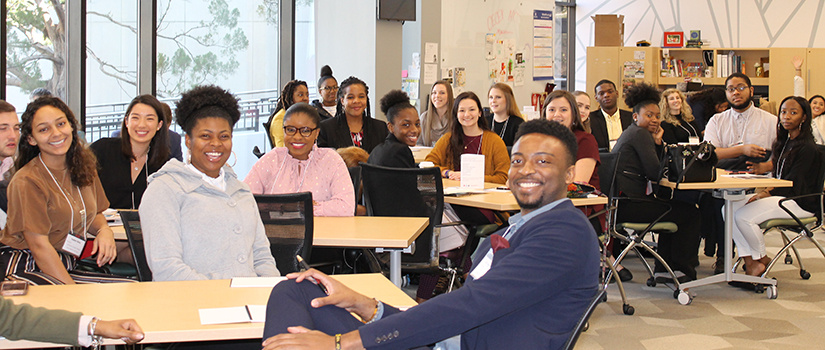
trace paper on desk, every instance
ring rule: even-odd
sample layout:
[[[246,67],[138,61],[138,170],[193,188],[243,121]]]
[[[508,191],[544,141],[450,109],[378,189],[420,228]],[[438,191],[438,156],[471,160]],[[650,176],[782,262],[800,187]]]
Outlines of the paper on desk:
[[[493,191],[496,189],[483,189],[465,188],[454,186],[452,187],[447,187],[443,188],[444,195],[453,195],[470,194],[483,193]]]
[[[484,189],[484,184],[485,156],[476,154],[461,154],[461,175],[460,186],[463,188],[469,188]]]
[[[767,175],[745,174],[726,174],[720,176],[726,177],[744,179],[767,179],[772,177],[768,175]]]
[[[235,277],[237,278],[232,278],[231,282],[230,287],[234,288],[239,287],[239,288],[252,287],[265,287],[270,288],[274,287],[278,283],[287,279],[286,277]]]
[[[120,215],[116,209],[108,208],[102,212],[107,221],[108,226],[123,226],[123,224]]]
[[[200,320],[202,325],[219,324],[244,323],[261,323],[265,322],[266,314],[266,305],[246,305],[244,306],[220,308],[199,309]]]

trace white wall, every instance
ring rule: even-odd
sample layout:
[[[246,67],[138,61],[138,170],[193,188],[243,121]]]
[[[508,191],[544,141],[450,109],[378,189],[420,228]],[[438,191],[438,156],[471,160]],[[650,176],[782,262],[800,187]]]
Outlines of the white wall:
[[[778,1],[718,0],[696,1],[673,0],[640,1],[632,0],[578,0],[576,27],[576,89],[591,91],[593,87],[586,87],[586,47],[593,45],[593,22],[590,16],[597,14],[620,14],[625,16],[625,46],[633,46],[638,40],[647,40],[654,46],[661,46],[664,31],[684,31],[686,35],[692,30],[701,30],[703,41],[709,42],[709,47],[742,48],[795,47],[825,47],[825,32],[817,33],[825,28],[825,19],[823,15],[825,0],[784,0]]]

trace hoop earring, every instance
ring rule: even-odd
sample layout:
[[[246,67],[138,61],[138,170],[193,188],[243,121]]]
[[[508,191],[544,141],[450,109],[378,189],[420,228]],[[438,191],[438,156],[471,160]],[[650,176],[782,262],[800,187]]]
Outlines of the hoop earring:
[[[231,152],[231,156],[232,156],[235,158],[230,166],[231,167],[235,168],[233,167],[236,165],[237,161],[237,156],[233,149]]]

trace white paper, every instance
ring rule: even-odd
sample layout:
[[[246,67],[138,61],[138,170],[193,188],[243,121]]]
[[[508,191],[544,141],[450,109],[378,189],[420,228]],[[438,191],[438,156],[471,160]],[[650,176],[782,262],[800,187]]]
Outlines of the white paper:
[[[471,188],[484,189],[484,166],[485,156],[478,154],[461,154],[461,169],[460,173],[461,177],[460,186],[463,188]]]
[[[437,78],[437,65],[435,64],[430,64],[424,63],[423,83],[426,85],[432,84],[436,82]]]
[[[237,278],[232,278],[231,282],[230,287],[235,288],[262,287],[270,288],[274,287],[278,283],[287,279],[286,277],[235,277]]]
[[[645,51],[641,50],[635,50],[634,53],[634,59],[637,60],[645,60],[646,55]]]
[[[247,305],[245,306],[219,308],[199,309],[200,320],[202,325],[217,324],[246,323],[254,322],[255,323],[261,323],[265,322],[266,309],[266,305]]]
[[[425,42],[424,61],[426,63],[437,63],[438,57],[438,43],[427,42],[426,44]]]

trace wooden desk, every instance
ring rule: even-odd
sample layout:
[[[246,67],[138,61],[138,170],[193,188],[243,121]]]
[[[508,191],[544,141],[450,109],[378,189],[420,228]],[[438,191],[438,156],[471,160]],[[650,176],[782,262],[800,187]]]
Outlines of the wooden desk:
[[[765,187],[789,187],[793,185],[792,181],[769,178],[747,179],[723,176],[727,171],[718,169],[716,182],[679,183],[678,188],[684,190],[712,190],[714,197],[721,198],[725,200],[725,264],[724,273],[707,277],[701,279],[680,284],[678,301],[685,306],[691,302],[692,297],[688,292],[689,288],[724,282],[736,281],[765,284],[770,284],[771,292],[766,293],[770,299],[776,298],[776,280],[732,272],[732,247],[733,215],[732,202],[745,199],[745,191],[750,188]],[[676,184],[664,179],[660,181],[660,185],[675,188]]]
[[[151,282],[112,284],[97,284],[50,286],[30,286],[28,296],[6,297],[18,304],[27,303],[37,306],[81,312],[108,320],[134,318],[145,332],[144,344],[157,343],[241,339],[262,339],[264,323],[250,323],[215,325],[200,325],[198,309],[250,305],[266,305],[271,288],[230,288],[230,280],[209,280],[204,281]],[[359,293],[381,300],[393,306],[408,307],[416,305],[414,301],[380,274],[335,275],[333,277]],[[0,340],[0,349],[58,347],[64,345],[26,341]],[[106,344],[124,344],[120,341],[108,340]]]
[[[445,196],[445,203],[460,205],[497,211],[517,211],[521,209],[511,191],[492,191],[483,193],[454,196]],[[600,205],[607,204],[607,197],[597,197],[595,198],[576,198],[570,199],[575,206]],[[444,187],[455,187],[460,185],[459,181],[443,179],[443,183]],[[485,183],[485,189],[494,188],[501,186],[500,184],[489,183]]]
[[[433,147],[429,147],[417,146],[415,147],[411,147],[411,150],[413,154],[414,159],[416,163],[419,163],[425,160],[426,156],[431,152],[432,148]]]
[[[397,286],[401,286],[401,250],[409,247],[412,243],[423,231],[429,223],[428,218],[418,217],[377,217],[357,216],[355,217],[314,217],[314,223],[313,246],[338,247],[381,248],[390,250],[390,269],[391,279]],[[116,240],[126,240],[125,231],[122,226],[112,227]]]

